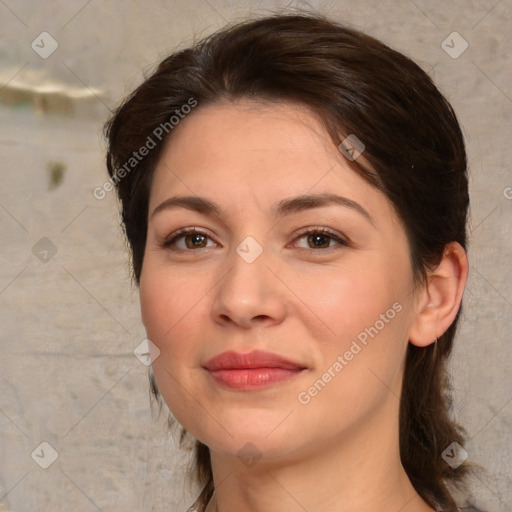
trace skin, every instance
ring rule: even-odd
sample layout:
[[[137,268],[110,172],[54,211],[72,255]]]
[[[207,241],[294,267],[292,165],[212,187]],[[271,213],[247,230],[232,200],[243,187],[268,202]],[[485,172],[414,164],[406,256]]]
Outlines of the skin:
[[[457,313],[467,276],[467,258],[457,243],[450,244],[441,263],[425,285],[414,288],[406,232],[387,197],[363,180],[332,142],[315,115],[304,107],[289,103],[269,104],[245,100],[199,107],[176,127],[159,161],[151,187],[146,248],[140,283],[141,313],[148,337],[161,352],[152,365],[162,396],[179,422],[195,437],[210,447],[216,494],[208,509],[222,512],[247,511],[383,511],[420,512],[433,510],[415,492],[399,460],[398,412],[405,353],[409,342],[425,347],[448,328]],[[307,369],[290,380],[256,391],[228,390],[215,383],[203,366],[212,357],[228,350],[247,352],[254,349],[268,350],[302,363]],[[372,326],[397,302],[402,308],[346,365],[307,404],[299,403],[298,394],[307,390],[349,349],[359,333]],[[371,222],[357,210],[335,204],[274,217],[270,211],[275,202],[303,194],[327,193],[337,194],[358,203],[373,218]],[[208,215],[180,207],[168,208],[151,215],[157,206],[172,196],[201,196],[214,202],[223,210],[221,215]],[[264,251],[249,264],[235,250],[250,235]],[[174,246],[162,247],[162,243],[181,228],[194,228],[206,233],[207,238],[181,237]],[[312,240],[302,232],[319,227],[329,229],[347,244],[328,237]],[[260,459],[249,467],[237,454],[248,443]]]

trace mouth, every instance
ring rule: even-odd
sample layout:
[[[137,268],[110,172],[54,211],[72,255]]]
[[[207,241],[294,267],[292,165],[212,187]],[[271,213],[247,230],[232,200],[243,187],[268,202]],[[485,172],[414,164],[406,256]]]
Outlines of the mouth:
[[[245,390],[258,389],[271,386],[278,383],[290,380],[304,372],[308,368],[303,365],[273,353],[258,351],[243,354],[231,351],[222,353],[208,361],[204,367],[216,383],[234,389]]]

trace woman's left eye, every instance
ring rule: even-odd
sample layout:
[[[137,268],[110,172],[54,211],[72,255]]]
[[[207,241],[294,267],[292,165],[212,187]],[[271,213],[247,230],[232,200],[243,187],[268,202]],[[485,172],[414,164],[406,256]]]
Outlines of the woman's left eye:
[[[178,232],[163,242],[161,246],[172,250],[183,251],[212,247],[205,245],[210,237],[207,233],[194,229],[186,229]],[[349,244],[336,234],[324,228],[317,228],[304,232],[297,237],[295,241],[300,240],[305,238],[308,246],[299,248],[325,249],[332,248],[331,242],[335,242],[339,245],[346,246]],[[180,242],[184,242],[185,246],[180,246]]]
[[[309,247],[304,247],[307,248],[324,249],[333,247],[329,242],[335,241],[339,245],[346,246],[349,244],[340,237],[334,233],[324,228],[316,228],[303,233],[295,240],[299,240],[306,237],[306,242]]]

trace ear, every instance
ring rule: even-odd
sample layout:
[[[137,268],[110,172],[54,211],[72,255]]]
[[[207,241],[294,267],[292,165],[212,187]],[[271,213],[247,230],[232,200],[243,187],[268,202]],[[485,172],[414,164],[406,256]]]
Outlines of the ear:
[[[424,347],[432,343],[444,333],[452,323],[460,307],[468,275],[468,259],[465,251],[459,243],[453,242],[446,245],[441,262],[435,270],[430,272],[426,283],[418,295],[416,306],[416,313],[409,332],[409,340],[413,345]]]

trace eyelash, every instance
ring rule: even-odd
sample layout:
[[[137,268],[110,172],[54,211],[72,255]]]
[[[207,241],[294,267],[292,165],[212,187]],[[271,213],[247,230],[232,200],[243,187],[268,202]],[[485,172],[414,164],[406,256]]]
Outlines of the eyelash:
[[[195,249],[170,249],[176,242],[178,240],[187,236],[196,234],[204,236],[210,239],[211,238],[206,232],[192,228],[185,228],[173,234],[159,245],[163,248],[172,250],[176,252],[189,252],[208,248],[206,247],[199,247]],[[295,239],[296,240],[308,235],[319,234],[326,236],[331,239],[336,241],[341,246],[347,247],[350,245],[348,241],[340,237],[335,233],[325,228],[318,227],[310,229],[299,234]],[[335,248],[333,247],[328,247],[326,248],[307,248],[304,250],[317,251],[324,251]]]

